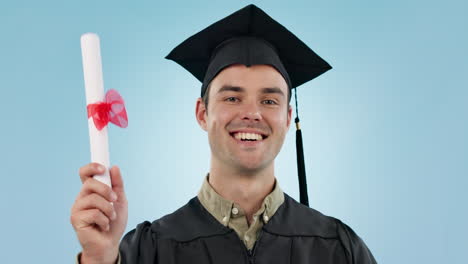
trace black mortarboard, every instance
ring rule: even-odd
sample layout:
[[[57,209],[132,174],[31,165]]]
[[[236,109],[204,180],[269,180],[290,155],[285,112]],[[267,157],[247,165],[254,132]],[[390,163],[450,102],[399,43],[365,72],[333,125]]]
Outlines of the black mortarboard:
[[[251,4],[218,21],[187,39],[172,50],[165,58],[175,61],[195,76],[202,83],[201,96],[205,93],[207,86],[220,71],[233,64],[243,64],[247,66],[262,64],[270,65],[277,69],[285,79],[290,89],[294,88],[314,78],[331,69],[330,65],[320,57],[290,31],[270,17],[262,10],[255,5]],[[299,127],[299,121],[297,109],[297,94],[296,97],[296,141],[300,190],[300,199],[301,203],[308,205],[308,198],[307,193],[301,131]]]

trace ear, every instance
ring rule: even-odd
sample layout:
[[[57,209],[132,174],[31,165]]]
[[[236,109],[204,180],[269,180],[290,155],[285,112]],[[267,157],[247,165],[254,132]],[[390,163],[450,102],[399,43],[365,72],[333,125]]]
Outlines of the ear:
[[[292,117],[292,109],[291,105],[288,106],[287,121],[287,128],[289,129]]]
[[[207,131],[207,127],[206,116],[207,118],[206,111],[207,111],[206,106],[202,100],[202,98],[198,98],[196,103],[196,107],[195,112],[196,118],[198,123],[203,130]]]

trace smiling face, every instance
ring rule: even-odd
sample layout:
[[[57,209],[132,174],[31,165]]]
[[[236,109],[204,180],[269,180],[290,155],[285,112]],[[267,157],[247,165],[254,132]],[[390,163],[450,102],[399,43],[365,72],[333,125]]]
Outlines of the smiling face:
[[[288,103],[288,88],[286,82],[280,73],[273,67],[266,65],[256,65],[249,67],[242,65],[232,65],[221,71],[211,82],[209,94],[208,110],[200,98],[197,102],[196,117],[201,127],[207,131],[212,155],[212,163],[223,168],[228,168],[243,172],[250,173],[264,169],[269,166],[273,166],[273,162],[280,150],[291,121],[291,109]]]

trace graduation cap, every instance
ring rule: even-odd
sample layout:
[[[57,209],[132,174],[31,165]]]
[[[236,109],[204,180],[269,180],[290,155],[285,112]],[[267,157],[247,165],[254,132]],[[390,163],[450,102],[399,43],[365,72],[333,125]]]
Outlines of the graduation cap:
[[[297,87],[331,69],[330,65],[320,57],[303,42],[287,29],[276,21],[255,5],[251,4],[218,21],[187,39],[172,50],[165,58],[175,61],[202,82],[201,94],[202,98],[209,84],[221,70],[233,64],[243,64],[247,66],[262,64],[270,65],[279,71],[286,81],[290,90],[294,89],[296,106],[296,139],[297,161],[300,191],[300,200],[302,204],[308,205],[308,200],[301,129],[300,130],[297,103]]]

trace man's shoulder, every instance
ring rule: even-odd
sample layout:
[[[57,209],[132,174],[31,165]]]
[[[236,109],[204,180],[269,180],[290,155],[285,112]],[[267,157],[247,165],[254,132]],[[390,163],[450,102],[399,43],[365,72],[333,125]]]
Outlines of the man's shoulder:
[[[301,204],[285,193],[285,198],[284,203],[280,206],[275,214],[265,227],[266,231],[280,235],[289,236],[315,236],[327,238],[334,238],[338,236],[338,232],[337,230],[342,222],[334,217],[325,215],[319,211]]]
[[[338,239],[352,259],[359,260],[365,259],[371,261],[366,263],[376,263],[374,258],[362,239],[357,235],[351,227],[334,217],[325,215],[315,209],[303,205],[296,201],[285,193],[285,201],[271,220],[264,228],[268,232],[284,236],[294,236],[311,237],[329,239]]]
[[[160,240],[171,240],[183,242],[192,240],[198,236],[202,236],[216,232],[216,228],[211,225],[204,219],[204,213],[197,198],[193,198],[188,203],[172,213],[152,222],[146,221],[139,224],[125,235],[120,243],[120,251],[124,263],[136,263],[142,260],[147,260],[149,264],[155,259],[158,245]]]

